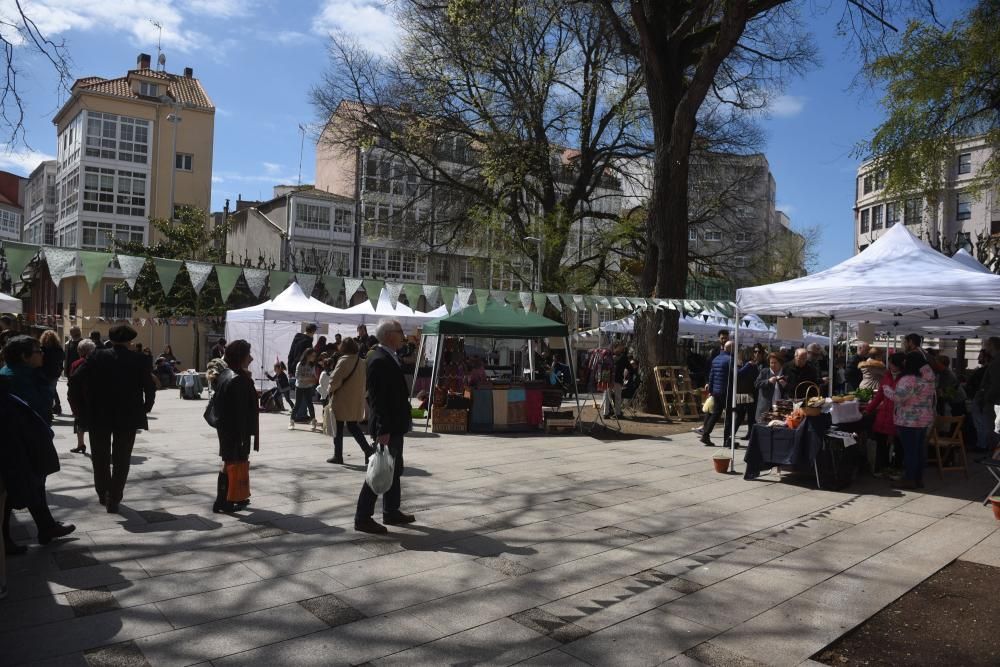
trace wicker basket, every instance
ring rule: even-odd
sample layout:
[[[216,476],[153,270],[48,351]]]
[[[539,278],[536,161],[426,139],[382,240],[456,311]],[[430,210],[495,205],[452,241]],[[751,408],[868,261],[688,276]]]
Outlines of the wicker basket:
[[[813,417],[818,416],[822,414],[822,407],[809,407],[805,404],[812,397],[811,394],[815,389],[815,397],[821,397],[821,392],[819,386],[811,382],[806,381],[798,384],[795,389],[794,396],[796,402],[802,401],[799,407],[806,416]],[[800,398],[799,391],[804,385],[805,389],[804,396]]]
[[[453,409],[441,408],[434,406],[431,412],[432,432],[439,433],[463,433],[468,431],[468,411],[463,409]]]

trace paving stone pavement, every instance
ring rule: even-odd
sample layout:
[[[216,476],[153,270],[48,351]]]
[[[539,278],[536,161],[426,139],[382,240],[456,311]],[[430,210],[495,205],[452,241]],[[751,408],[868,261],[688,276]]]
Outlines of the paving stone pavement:
[[[71,537],[39,548],[28,513],[15,512],[14,537],[32,545],[26,555],[8,559],[9,599],[0,602],[0,665],[269,665],[452,664],[607,665],[798,665],[957,557],[1000,566],[1000,525],[980,500],[990,486],[988,477],[973,466],[970,480],[953,473],[942,480],[929,468],[924,492],[895,492],[878,480],[862,479],[844,492],[818,490],[770,475],[754,482],[712,472],[711,453],[691,435],[603,443],[582,435],[441,435],[418,432],[407,438],[402,502],[419,520],[378,538],[353,532],[353,511],[363,477],[363,456],[348,443],[345,466],[326,464],[332,445],[327,437],[301,429],[289,432],[283,415],[262,415],[262,451],[251,456],[252,506],[234,516],[211,513],[219,464],[214,433],[202,422],[203,401],[181,401],[175,391],[161,391],[148,430],[137,442],[121,514],[107,514],[95,500],[88,457],[67,453],[75,442],[68,419],[55,425],[62,470],[48,479],[49,498],[56,518],[79,526]]]

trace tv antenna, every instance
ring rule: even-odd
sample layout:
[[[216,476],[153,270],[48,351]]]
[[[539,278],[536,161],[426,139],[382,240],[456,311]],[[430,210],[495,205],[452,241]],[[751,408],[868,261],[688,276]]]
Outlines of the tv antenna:
[[[158,29],[157,50],[157,61],[159,70],[162,71],[165,65],[165,56],[162,51],[162,24],[154,20],[150,19],[151,24]]]
[[[302,164],[304,148],[304,141],[306,132],[306,128],[304,124],[299,124],[298,128],[301,134],[300,147],[300,151],[298,171],[298,185],[301,186],[302,182]]]

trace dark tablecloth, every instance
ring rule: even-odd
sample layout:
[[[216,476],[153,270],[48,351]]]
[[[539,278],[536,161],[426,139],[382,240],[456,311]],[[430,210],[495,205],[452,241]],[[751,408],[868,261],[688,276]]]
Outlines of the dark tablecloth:
[[[770,428],[762,425],[754,425],[744,459],[746,466],[744,478],[750,480],[757,478],[764,471],[777,466],[787,467],[799,472],[815,474],[817,485],[821,488],[842,488],[853,480],[858,464],[858,447],[844,447],[841,440],[826,436],[832,425],[829,414],[815,417],[807,417],[795,430],[781,427]],[[837,430],[854,433],[862,427],[862,421],[851,424],[837,424]]]

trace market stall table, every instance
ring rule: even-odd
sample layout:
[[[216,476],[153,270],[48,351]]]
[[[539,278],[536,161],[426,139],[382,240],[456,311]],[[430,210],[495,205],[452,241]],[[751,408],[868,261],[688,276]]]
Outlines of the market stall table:
[[[794,471],[815,474],[817,488],[834,490],[846,487],[855,476],[860,455],[853,439],[845,440],[840,434],[848,436],[861,428],[861,423],[838,424],[836,430],[831,429],[832,421],[828,413],[814,417],[807,417],[794,429],[783,427],[769,427],[758,423],[753,426],[744,459],[746,466],[744,479],[749,480],[757,479],[767,469],[786,467]]]

